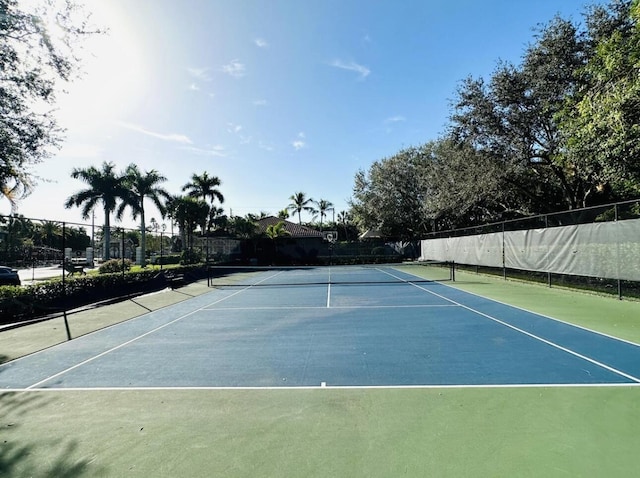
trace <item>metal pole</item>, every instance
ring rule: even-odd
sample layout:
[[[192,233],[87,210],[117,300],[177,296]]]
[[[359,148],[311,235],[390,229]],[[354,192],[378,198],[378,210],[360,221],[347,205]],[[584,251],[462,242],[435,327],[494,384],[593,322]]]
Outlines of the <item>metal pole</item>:
[[[72,338],[68,321],[66,309],[63,311],[64,322],[67,336],[67,338],[69,341],[73,339]]]
[[[94,251],[94,258],[95,256],[95,211],[96,210],[92,209],[92,226],[91,241],[92,247]]]
[[[551,274],[549,270],[547,270],[547,280],[548,286],[550,289],[552,285],[551,282]],[[545,215],[545,229],[549,228],[548,227],[548,215]],[[549,251],[547,251],[547,258],[549,258]],[[547,269],[549,269],[548,266]]]
[[[620,273],[620,244],[619,240],[616,241],[617,245],[617,254],[618,268],[617,266],[618,272],[617,286],[618,290],[618,299],[622,301],[622,285],[620,277],[619,279]],[[616,224],[618,221],[618,204],[614,204],[615,219]]]
[[[124,228],[122,228],[121,231],[121,248],[122,268],[122,277],[124,281],[125,273],[125,239]]]
[[[65,269],[66,261],[65,253],[66,243],[66,224],[64,221],[62,224],[62,254],[63,252],[62,261],[62,269],[63,267],[62,276],[62,280],[63,298],[65,294],[65,287],[66,267]]]
[[[506,280],[507,278],[506,270],[505,251],[505,224],[503,221],[502,226],[502,253],[503,273],[503,279]]]

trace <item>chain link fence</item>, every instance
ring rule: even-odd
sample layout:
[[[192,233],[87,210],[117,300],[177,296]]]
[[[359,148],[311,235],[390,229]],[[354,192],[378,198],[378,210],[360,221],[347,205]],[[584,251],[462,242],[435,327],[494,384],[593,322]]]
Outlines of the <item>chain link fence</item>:
[[[453,260],[459,267],[516,278],[546,282],[549,286],[562,285],[600,291],[617,295],[640,296],[640,201],[636,200],[509,221],[470,228],[433,233],[421,242],[421,260]]]
[[[150,226],[142,233],[140,228],[129,228],[118,226],[105,227],[94,223],[78,223],[54,220],[30,218],[18,215],[0,215],[0,264],[20,269],[39,267],[61,266],[66,263],[81,265],[88,268],[98,267],[111,259],[125,260],[138,265],[149,264],[155,265],[202,262],[224,259],[240,252],[240,240],[223,237],[200,237],[195,234],[188,234],[174,226],[169,226],[152,221]]]

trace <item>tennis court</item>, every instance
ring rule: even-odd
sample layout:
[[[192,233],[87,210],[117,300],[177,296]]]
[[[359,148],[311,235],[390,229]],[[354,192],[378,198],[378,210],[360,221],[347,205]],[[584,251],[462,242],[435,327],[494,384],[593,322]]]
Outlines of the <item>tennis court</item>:
[[[69,317],[72,334],[86,334],[92,322],[105,325],[129,317],[136,317],[64,342],[64,324],[44,324],[3,334],[5,358],[40,342],[49,348],[0,365],[0,472],[5,476],[234,476],[380,477],[397,476],[630,476],[636,467],[640,419],[638,376],[638,304],[499,280],[458,271],[455,283],[447,269],[374,268],[290,268],[218,271],[207,283],[192,284],[184,288]]]
[[[248,272],[230,270],[211,280],[210,292],[0,366],[0,388],[8,390],[47,389],[208,388],[276,388],[387,387],[570,385],[619,385],[640,383],[640,346],[451,287],[447,280],[450,270],[439,270],[437,280],[430,280],[398,267],[381,266],[367,267],[334,267],[254,269]]]

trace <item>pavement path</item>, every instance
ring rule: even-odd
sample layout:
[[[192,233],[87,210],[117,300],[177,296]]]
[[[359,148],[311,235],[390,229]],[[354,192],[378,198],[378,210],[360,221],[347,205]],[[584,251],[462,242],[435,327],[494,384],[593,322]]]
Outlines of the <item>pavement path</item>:
[[[26,269],[20,269],[18,272],[23,286],[24,285],[30,285],[36,282],[43,280],[55,278],[61,276],[63,271],[61,267],[56,265],[56,266],[43,267],[39,267]]]

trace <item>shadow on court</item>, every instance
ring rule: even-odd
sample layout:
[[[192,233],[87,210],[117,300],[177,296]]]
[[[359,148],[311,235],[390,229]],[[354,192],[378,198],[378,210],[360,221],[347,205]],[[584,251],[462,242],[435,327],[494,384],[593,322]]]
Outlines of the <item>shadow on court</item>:
[[[47,397],[41,394],[27,394],[14,392],[0,393],[0,409],[2,413],[0,420],[0,476],[7,477],[40,476],[48,476],[60,478],[71,478],[98,475],[106,471],[100,467],[94,466],[89,458],[78,456],[78,441],[73,439],[54,439],[48,436],[41,436],[40,430],[32,424],[28,423],[28,415],[36,410],[46,407],[50,401]]]

